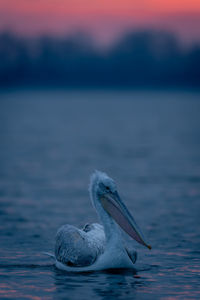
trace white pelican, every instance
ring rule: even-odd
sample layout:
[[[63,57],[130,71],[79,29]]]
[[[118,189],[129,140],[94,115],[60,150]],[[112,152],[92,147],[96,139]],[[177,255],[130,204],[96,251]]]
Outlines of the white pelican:
[[[127,243],[123,238],[119,226],[130,236],[139,243],[151,249],[151,246],[147,245],[144,240],[140,231],[133,218],[126,207],[121,200],[118,194],[115,182],[103,172],[95,171],[91,177],[89,188],[90,196],[93,205],[96,210],[102,224],[102,225],[96,223],[92,224],[86,224],[83,229],[79,229],[71,225],[65,225],[60,228],[56,235],[55,254],[56,264],[57,268],[69,271],[90,271],[117,268],[132,268],[137,258],[137,254],[132,245]]]

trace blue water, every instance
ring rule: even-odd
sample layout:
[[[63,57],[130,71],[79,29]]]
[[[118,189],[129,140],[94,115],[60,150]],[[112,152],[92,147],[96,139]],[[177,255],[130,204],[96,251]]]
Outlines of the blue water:
[[[200,299],[200,140],[200,94],[196,92],[171,92],[79,91],[48,90],[32,91],[13,90],[0,92],[0,299],[7,299],[123,299]],[[91,205],[88,194],[89,177],[94,168],[105,171],[116,180],[121,197],[134,216],[152,248],[152,252],[133,241],[138,252],[138,259],[134,270],[122,270],[75,274],[57,270],[50,258],[43,256],[42,251],[52,251],[54,244],[54,237],[57,230],[61,225],[67,223],[82,227],[85,223],[97,221],[97,216]]]

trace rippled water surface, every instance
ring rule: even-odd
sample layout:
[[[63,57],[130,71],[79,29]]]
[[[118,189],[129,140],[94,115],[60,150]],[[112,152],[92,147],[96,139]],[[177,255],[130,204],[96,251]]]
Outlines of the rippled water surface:
[[[140,299],[200,299],[200,147],[200,94],[196,92],[107,92],[85,91],[75,92],[56,90],[58,91],[1,91],[0,96],[0,299],[7,299]],[[80,226],[87,222],[96,222],[97,217],[88,197],[88,183],[90,174],[95,169],[104,170],[116,180],[121,197],[130,209],[152,247],[152,252],[133,242],[138,252],[138,259],[134,270],[121,270],[76,274],[63,272],[56,269],[51,259],[43,255],[42,251],[52,251],[54,244],[54,237],[57,230],[62,224],[68,223]]]

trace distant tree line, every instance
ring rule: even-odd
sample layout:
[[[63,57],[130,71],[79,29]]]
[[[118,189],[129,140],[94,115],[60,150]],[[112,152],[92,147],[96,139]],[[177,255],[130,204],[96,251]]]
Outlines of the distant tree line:
[[[189,48],[184,48],[173,35],[165,32],[144,31],[142,32],[133,32],[126,35],[119,41],[106,51],[101,51],[95,47],[89,39],[80,35],[66,38],[47,37],[33,38],[27,39],[13,35],[9,33],[2,33],[0,36],[0,86],[31,85],[51,86],[84,87],[175,87],[200,87],[200,44],[193,45]]]

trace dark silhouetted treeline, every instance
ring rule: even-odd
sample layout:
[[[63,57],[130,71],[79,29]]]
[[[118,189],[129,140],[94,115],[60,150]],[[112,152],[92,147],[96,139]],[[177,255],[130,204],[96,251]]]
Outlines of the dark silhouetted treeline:
[[[0,87],[22,85],[30,86],[34,85],[49,86],[84,87],[175,87],[200,87],[200,45],[194,45],[189,48],[183,48],[176,38],[169,33],[146,31],[130,33],[125,36],[117,43],[105,51],[101,51],[95,47],[89,39],[82,36],[77,36],[64,38],[46,37],[28,39],[22,38],[6,33],[0,35]]]

